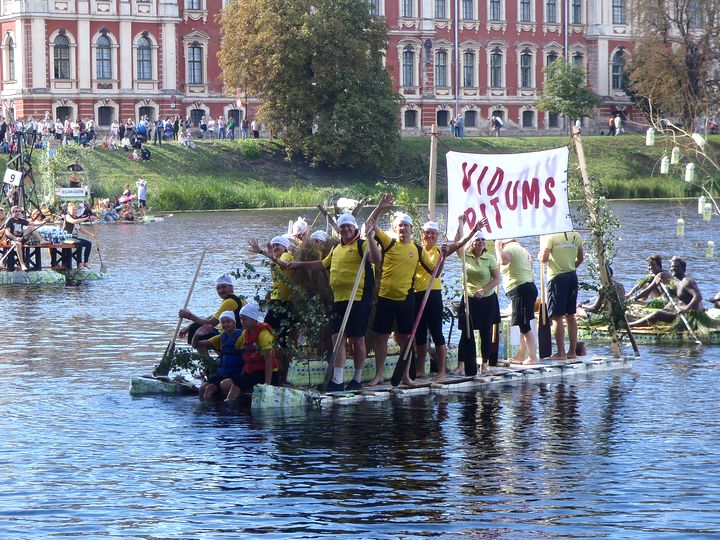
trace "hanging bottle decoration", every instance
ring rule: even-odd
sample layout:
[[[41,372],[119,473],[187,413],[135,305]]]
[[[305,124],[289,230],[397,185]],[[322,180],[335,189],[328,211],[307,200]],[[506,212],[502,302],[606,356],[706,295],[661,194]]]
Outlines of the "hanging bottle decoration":
[[[680,161],[680,151],[679,147],[675,146],[672,150],[671,155],[671,164],[678,164]]]
[[[679,237],[683,237],[685,232],[685,220],[681,217],[677,219],[676,226],[676,235]]]
[[[708,240],[705,252],[705,258],[710,259],[714,258],[714,241],[710,240]]]
[[[698,133],[694,133],[690,136],[696,144],[702,149],[705,146],[706,142],[704,138]]]
[[[693,182],[695,173],[695,164],[693,163],[689,163],[686,165],[685,172],[685,181],[689,183]]]
[[[661,160],[660,173],[666,175],[669,173],[669,169],[670,161],[667,155],[663,156]]]
[[[711,220],[712,212],[712,206],[710,202],[706,202],[703,207],[703,221],[708,222],[712,221]]]
[[[645,142],[646,146],[654,146],[655,142],[655,132],[654,128],[651,127],[647,129],[646,134],[646,140]]]
[[[703,214],[704,206],[706,201],[706,197],[702,194],[698,199],[698,214],[701,215]]]

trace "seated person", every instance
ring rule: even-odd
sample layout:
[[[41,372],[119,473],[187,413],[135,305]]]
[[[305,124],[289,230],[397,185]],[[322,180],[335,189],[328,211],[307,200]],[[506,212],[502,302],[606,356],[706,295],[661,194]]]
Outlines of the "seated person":
[[[580,304],[578,307],[584,309],[585,312],[592,313],[597,313],[604,309],[606,297],[601,289],[599,294],[593,299],[588,302]],[[618,281],[614,279],[612,267],[608,266],[607,268],[609,276],[621,302],[623,302],[626,296],[624,286]]]
[[[81,186],[81,182],[80,178],[77,173],[73,171],[70,175],[69,180],[69,187],[74,188],[80,187]]]
[[[140,161],[142,160],[141,153],[139,149],[135,148],[132,153],[133,154],[128,154],[128,157],[134,161]]]
[[[121,140],[120,145],[125,151],[130,150],[131,147],[131,143],[129,138],[126,134]]]
[[[234,390],[234,385],[240,385],[243,368],[243,351],[236,348],[236,344],[242,333],[242,329],[237,329],[234,311],[225,311],[220,314],[220,324],[223,332],[208,339],[198,341],[198,346],[206,348],[210,346],[219,353],[219,365],[214,376],[201,384],[199,391],[200,400],[207,401],[213,400],[219,391],[222,399],[228,398],[229,394]]]
[[[670,284],[672,280],[671,274],[662,268],[662,260],[661,256],[656,254],[647,258],[647,267],[649,274],[626,295],[626,299],[630,301],[641,301],[662,296],[662,292],[659,286],[660,281],[666,285]]]
[[[97,218],[88,205],[80,201],[77,206],[77,217],[86,221],[93,222],[97,220]]]
[[[135,215],[134,210],[129,202],[123,205],[122,208],[118,214],[118,221],[135,221]]]
[[[28,269],[25,263],[24,256],[24,246],[31,236],[35,242],[41,245],[48,245],[48,242],[43,239],[38,232],[36,226],[31,229],[29,226],[30,222],[24,218],[24,213],[22,209],[16,205],[11,208],[11,217],[6,220],[4,224],[4,229],[5,237],[12,243],[11,246],[15,249],[19,265],[23,271],[27,271]]]
[[[702,295],[696,282],[692,277],[686,274],[686,263],[681,257],[673,257],[671,260],[671,271],[672,275],[676,280],[674,291],[678,300],[675,303],[677,310],[673,304],[672,300],[661,310],[657,310],[647,316],[630,323],[630,327],[648,325],[658,322],[672,323],[677,316],[691,311],[698,312],[705,311],[702,302]]]

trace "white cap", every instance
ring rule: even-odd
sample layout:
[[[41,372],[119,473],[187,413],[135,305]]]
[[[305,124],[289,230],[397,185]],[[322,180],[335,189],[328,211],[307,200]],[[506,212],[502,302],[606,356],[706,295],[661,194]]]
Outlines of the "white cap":
[[[432,221],[428,221],[423,225],[422,230],[425,231],[435,231],[439,233],[439,226],[437,222]]]
[[[355,226],[357,229],[357,223],[355,218],[352,214],[348,213],[343,213],[338,217],[337,221],[338,227],[340,226],[349,224]]]
[[[229,274],[224,274],[217,278],[216,283],[216,287],[222,285],[228,285],[232,286],[233,284],[232,278]]]
[[[233,311],[223,311],[220,315],[219,319],[220,321],[224,318],[228,318],[235,322],[235,315]]]
[[[289,247],[289,240],[286,238],[282,236],[276,236],[271,239],[270,243],[271,245],[276,244],[278,244],[282,246],[287,250]]]
[[[303,217],[299,217],[293,224],[292,229],[292,234],[295,235],[303,234],[308,228],[307,223]]]
[[[393,222],[393,226],[397,227],[401,223],[405,223],[411,226],[413,225],[413,221],[411,216],[402,212],[398,212],[395,214],[395,218]]]
[[[240,315],[247,317],[256,321],[262,321],[262,315],[259,306],[255,302],[250,302],[241,308]]]
[[[314,240],[318,240],[324,242],[328,241],[327,240],[327,234],[323,231],[318,230],[318,231],[313,232],[310,238]]]
[[[484,235],[481,233],[483,232],[477,231],[473,236],[471,240],[471,242],[473,242],[477,240],[484,240]]]

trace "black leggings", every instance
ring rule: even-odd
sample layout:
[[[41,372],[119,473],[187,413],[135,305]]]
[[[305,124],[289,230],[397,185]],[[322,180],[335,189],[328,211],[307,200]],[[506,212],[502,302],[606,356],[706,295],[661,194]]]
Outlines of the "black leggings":
[[[497,366],[498,355],[497,351],[497,347],[492,347],[492,342],[493,324],[500,324],[500,314],[498,298],[496,292],[489,296],[478,299],[473,296],[469,298],[471,326],[474,330],[479,330],[481,341],[481,355],[484,363],[486,361],[492,366]],[[458,329],[466,335],[465,322],[465,306],[463,297],[458,312]],[[499,335],[496,335],[496,339],[499,339]]]
[[[442,329],[444,309],[442,299],[442,290],[431,290],[424,310],[418,325],[415,338],[416,345],[423,345],[427,344],[427,339],[428,329],[436,348],[445,344],[445,340]],[[415,293],[415,314],[416,318],[425,293],[425,291]]]

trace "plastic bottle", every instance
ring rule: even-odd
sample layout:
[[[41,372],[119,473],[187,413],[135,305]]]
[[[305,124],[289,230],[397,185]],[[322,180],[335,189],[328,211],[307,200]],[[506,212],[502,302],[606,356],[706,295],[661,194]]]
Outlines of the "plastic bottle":
[[[679,147],[673,147],[671,154],[671,164],[678,164],[680,161],[680,151]]]
[[[707,222],[711,222],[712,210],[712,206],[710,202],[705,202],[703,209],[702,216],[703,214],[703,221]]]
[[[714,258],[714,241],[708,239],[705,254],[705,258],[710,259]]]
[[[676,235],[679,237],[683,237],[685,232],[685,220],[681,217],[677,219],[676,226]]]
[[[666,175],[669,173],[669,169],[670,161],[667,155],[664,155],[661,160],[660,173],[664,175]]]
[[[689,163],[686,165],[685,172],[685,181],[689,183],[693,182],[695,174],[695,164],[693,163]]]
[[[654,128],[651,127],[646,130],[646,140],[645,142],[646,146],[654,146],[655,142],[655,132]]]
[[[707,200],[705,196],[703,195],[698,198],[698,214],[701,215],[703,214],[704,206]]]

